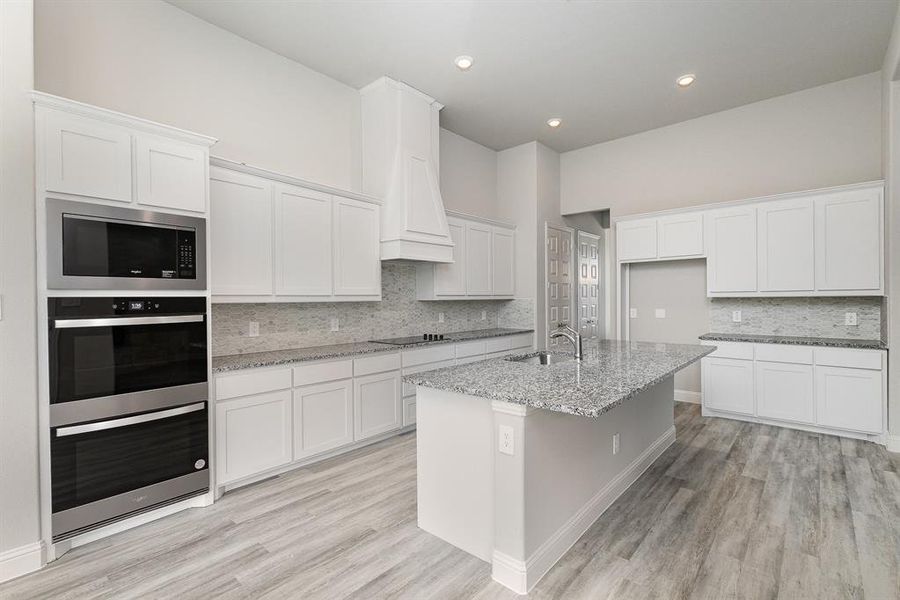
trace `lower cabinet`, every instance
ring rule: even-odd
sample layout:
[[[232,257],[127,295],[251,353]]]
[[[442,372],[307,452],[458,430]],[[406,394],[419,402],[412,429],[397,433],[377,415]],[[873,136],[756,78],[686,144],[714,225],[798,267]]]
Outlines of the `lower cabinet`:
[[[756,361],[756,378],[757,416],[807,424],[815,423],[815,403],[813,387],[813,367],[809,365]]]
[[[353,381],[349,379],[322,384],[308,385],[293,390],[293,438],[294,460],[298,460],[337,448],[353,442]]]
[[[402,427],[403,418],[401,392],[401,378],[399,372],[394,371],[356,378],[354,380],[354,440],[359,441]]]
[[[416,423],[416,398],[414,394],[413,396],[407,397],[403,399],[403,426],[405,427]]]
[[[816,401],[819,425],[867,433],[881,433],[883,429],[882,372],[872,370],[825,366],[819,366],[816,370]]]
[[[726,358],[704,358],[702,362],[703,392],[705,405],[716,410],[741,414],[750,415],[754,414],[754,366],[752,361]]]
[[[216,452],[218,485],[224,484],[290,463],[292,459],[291,416],[291,390],[273,392],[219,402],[216,407]]]

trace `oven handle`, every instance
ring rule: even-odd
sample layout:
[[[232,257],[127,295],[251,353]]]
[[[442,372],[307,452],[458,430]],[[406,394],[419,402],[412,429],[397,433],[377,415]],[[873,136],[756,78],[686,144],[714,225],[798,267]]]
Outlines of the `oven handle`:
[[[131,325],[147,325],[181,323],[202,322],[205,316],[204,314],[193,314],[191,315],[168,316],[126,317],[101,318],[87,319],[57,319],[53,321],[56,328],[80,328],[126,326]]]
[[[202,402],[185,406],[156,412],[111,420],[66,427],[56,428],[56,437],[62,437],[116,428],[154,421],[195,412],[205,408],[205,403]]]

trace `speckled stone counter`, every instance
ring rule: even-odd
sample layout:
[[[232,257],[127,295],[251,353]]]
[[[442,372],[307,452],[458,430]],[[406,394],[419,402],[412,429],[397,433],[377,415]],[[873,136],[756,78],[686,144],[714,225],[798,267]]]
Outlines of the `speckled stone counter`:
[[[596,417],[663,380],[715,350],[713,346],[613,341],[604,340],[585,344],[583,361],[565,360],[546,366],[518,362],[509,358],[495,359],[404,376],[405,381],[422,386],[580,416]]]
[[[707,333],[699,337],[700,340],[714,341],[796,345],[846,348],[869,349],[883,350],[888,348],[886,343],[881,340],[838,338],[808,337],[749,334],[719,333]]]
[[[393,352],[414,347],[421,347],[480,339],[513,335],[534,332],[530,329],[493,328],[444,334],[447,337],[443,340],[420,344],[399,346],[373,342],[361,342],[253,353],[213,357],[211,370],[215,373],[261,367],[282,365],[310,361],[332,359],[376,353]]]

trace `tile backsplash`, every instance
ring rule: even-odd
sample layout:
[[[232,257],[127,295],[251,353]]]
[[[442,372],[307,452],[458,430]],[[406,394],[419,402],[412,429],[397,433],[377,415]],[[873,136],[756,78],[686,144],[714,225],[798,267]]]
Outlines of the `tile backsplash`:
[[[217,356],[370,340],[380,338],[407,336],[427,332],[438,333],[499,327],[530,328],[534,327],[534,301],[530,299],[471,301],[418,301],[415,297],[415,266],[407,263],[382,263],[382,302],[214,304],[212,308],[212,355]],[[251,320],[259,322],[259,337],[248,337],[248,324]],[[331,332],[332,318],[338,318],[339,331]],[[438,321],[441,312],[444,316],[443,322]]]
[[[839,338],[882,339],[882,298],[878,297],[798,297],[794,298],[714,298],[710,300],[710,331],[718,333],[738,333]],[[858,326],[844,325],[846,312],[857,312]],[[732,323],[732,312],[740,309],[742,319],[740,323]]]

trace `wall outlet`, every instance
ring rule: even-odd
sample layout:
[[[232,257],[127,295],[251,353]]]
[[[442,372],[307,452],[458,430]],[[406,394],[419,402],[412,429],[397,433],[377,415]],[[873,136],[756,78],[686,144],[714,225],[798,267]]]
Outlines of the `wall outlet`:
[[[339,330],[339,319],[336,317],[332,317],[330,320],[330,331],[333,332],[338,332]]]
[[[500,425],[498,429],[498,441],[499,445],[498,449],[501,454],[514,455],[514,429],[510,426],[504,425]]]
[[[739,310],[735,310],[737,311],[732,311],[732,322],[736,323],[740,323],[742,320],[742,312]]]
[[[445,320],[445,316],[443,312],[440,312],[438,315],[438,321],[439,323],[443,323]]]
[[[630,318],[634,319],[638,317],[638,312],[636,308],[630,308],[629,313]]]
[[[481,313],[481,319],[482,321],[486,320],[487,315],[486,310],[482,310]]]
[[[248,328],[248,337],[259,337],[259,322],[254,321],[250,321]]]
[[[616,432],[613,436],[613,455],[617,455],[619,453],[620,449],[620,434]]]
[[[858,326],[858,314],[855,312],[846,312],[845,315],[845,319],[844,324],[847,326]]]
[[[665,319],[666,317],[666,310],[663,308],[659,308],[655,309],[655,318],[660,319]]]

